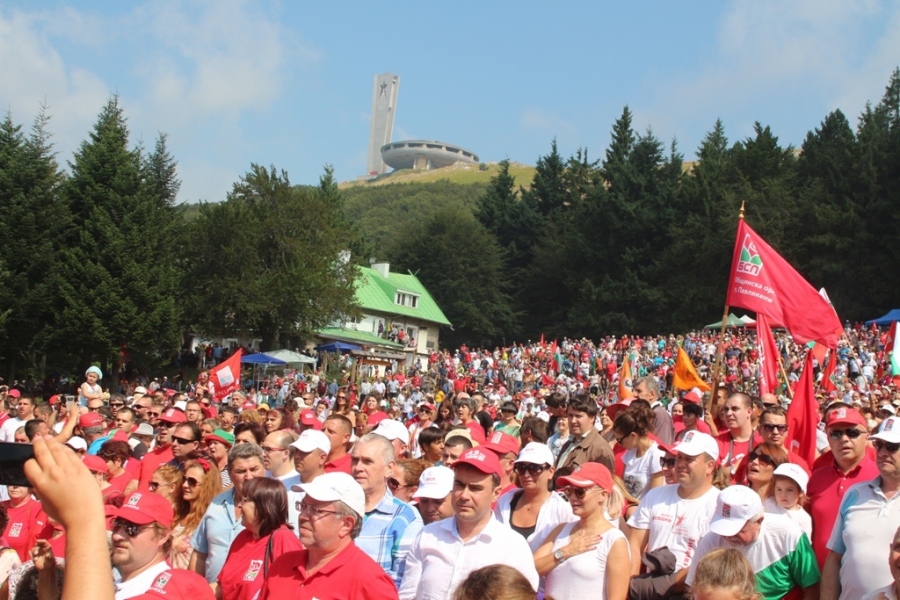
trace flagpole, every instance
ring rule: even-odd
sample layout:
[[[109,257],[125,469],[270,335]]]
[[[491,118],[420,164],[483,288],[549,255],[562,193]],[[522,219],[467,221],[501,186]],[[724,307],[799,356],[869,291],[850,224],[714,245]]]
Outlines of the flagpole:
[[[781,355],[779,354],[778,358],[780,370],[784,379],[785,386],[787,390],[789,396],[791,400],[793,400],[794,394],[792,389],[790,385],[789,379],[785,369],[783,360]]]
[[[717,401],[717,397],[719,386],[719,377],[724,349],[724,339],[730,306],[726,302],[724,309],[719,342],[717,345],[717,351],[715,364],[713,374],[712,388],[708,410],[712,408]],[[745,200],[742,200],[739,216],[739,221],[743,221],[745,213]]]

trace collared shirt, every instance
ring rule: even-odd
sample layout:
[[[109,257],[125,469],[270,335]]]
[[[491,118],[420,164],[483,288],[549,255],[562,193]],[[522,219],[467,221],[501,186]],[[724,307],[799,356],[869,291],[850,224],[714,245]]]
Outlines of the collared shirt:
[[[427,525],[413,544],[406,561],[406,572],[400,587],[399,597],[404,600],[429,600],[450,598],[460,583],[473,571],[486,565],[503,564],[519,570],[529,581],[534,589],[538,589],[538,578],[531,550],[525,538],[492,517],[482,530],[468,541],[463,541],[459,535],[455,516]]]
[[[230,546],[234,539],[244,528],[240,520],[235,515],[235,507],[234,488],[221,493],[212,500],[193,535],[191,542],[193,549],[200,553],[207,555],[205,576],[207,581],[211,583],[216,581],[227,556]]]
[[[163,572],[172,568],[164,559],[148,568],[128,581],[122,581],[121,576],[117,576],[114,580],[115,592],[115,600],[124,600],[144,594],[154,582],[157,576]]]
[[[893,581],[889,565],[885,557],[900,523],[900,492],[895,493],[889,500],[881,490],[882,481],[880,476],[875,479],[852,486],[843,497],[827,548],[842,555],[840,571],[841,593],[840,598],[855,600],[868,593]]]
[[[328,563],[312,573],[307,572],[308,550],[286,553],[275,559],[271,566],[258,600],[347,600],[392,600],[397,598],[397,587],[384,570],[351,542]]]
[[[337,472],[342,472],[350,474],[352,457],[349,453],[334,461],[324,464],[324,469],[326,473]]]
[[[859,465],[844,475],[834,460],[828,465],[815,470],[810,478],[807,489],[809,500],[809,511],[813,524],[813,533],[811,542],[821,570],[828,554],[827,543],[830,537],[843,498],[847,490],[855,484],[873,479],[879,476],[879,471],[873,460],[865,458]]]
[[[387,489],[384,496],[374,509],[366,513],[360,534],[355,541],[357,546],[383,568],[398,586],[403,577],[406,557],[412,543],[423,527],[423,522],[418,512],[408,504],[396,498]]]

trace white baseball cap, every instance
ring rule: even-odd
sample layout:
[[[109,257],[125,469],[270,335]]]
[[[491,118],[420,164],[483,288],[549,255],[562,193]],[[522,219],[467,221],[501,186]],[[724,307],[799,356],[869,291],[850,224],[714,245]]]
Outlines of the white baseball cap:
[[[154,429],[150,424],[146,422],[141,422],[133,433],[135,435],[139,435],[150,436],[154,435]]]
[[[716,510],[709,527],[709,531],[725,537],[733,536],[740,532],[748,520],[756,518],[763,511],[762,502],[757,492],[746,486],[738,485],[732,485],[722,490],[719,494],[717,499]]]
[[[783,463],[776,468],[773,473],[773,476],[782,476],[787,477],[796,482],[802,492],[806,494],[809,476],[803,468],[796,464],[792,463]]]
[[[542,410],[536,414],[536,418],[537,418],[546,423],[549,423],[550,419],[550,415],[546,411]]]
[[[320,450],[326,454],[330,453],[331,447],[330,440],[327,435],[320,431],[313,429],[307,429],[301,433],[297,440],[291,443],[290,446],[302,452],[310,452],[316,449]]]
[[[383,419],[372,432],[382,436],[390,440],[398,440],[405,444],[409,444],[409,431],[403,423],[392,419]]]
[[[435,466],[427,468],[423,471],[419,479],[419,487],[413,495],[414,498],[444,499],[453,490],[454,480],[454,470],[445,466]]]
[[[341,472],[333,472],[318,476],[309,483],[301,484],[294,486],[314,500],[325,502],[342,501],[362,519],[365,514],[365,494],[361,485],[348,474]]]
[[[86,441],[82,438],[78,436],[73,436],[65,443],[70,447],[76,450],[87,450],[87,445]]]
[[[870,437],[870,439],[877,440],[882,440],[889,443],[900,443],[900,417],[893,416],[885,419],[882,423],[878,432]]]
[[[546,444],[538,442],[530,442],[522,449],[515,463],[528,463],[540,465],[546,464],[552,466],[555,461],[551,450]]]
[[[895,407],[890,404],[885,404],[878,407],[878,410],[883,410],[890,413],[891,415],[896,414],[896,410]]]
[[[715,460],[719,459],[719,450],[717,441],[711,435],[696,431],[688,431],[679,443],[672,448],[672,453],[676,454],[683,453],[689,456],[697,456],[704,453],[707,454]]]

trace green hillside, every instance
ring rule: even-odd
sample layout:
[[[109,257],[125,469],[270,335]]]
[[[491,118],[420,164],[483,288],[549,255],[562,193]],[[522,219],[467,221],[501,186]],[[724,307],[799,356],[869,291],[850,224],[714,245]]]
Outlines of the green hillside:
[[[366,188],[402,183],[430,183],[444,180],[456,184],[487,184],[492,176],[496,175],[499,171],[499,165],[495,163],[482,163],[483,167],[476,165],[456,165],[439,169],[424,171],[404,170],[391,172],[370,180],[363,179],[345,182],[339,185],[342,190],[361,187]],[[535,172],[534,167],[517,163],[511,163],[509,171],[515,179],[517,184],[527,189],[530,185]]]

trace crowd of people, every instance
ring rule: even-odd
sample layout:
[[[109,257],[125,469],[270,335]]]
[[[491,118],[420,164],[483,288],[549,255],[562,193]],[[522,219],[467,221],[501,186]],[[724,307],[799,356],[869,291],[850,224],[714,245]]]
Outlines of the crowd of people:
[[[526,343],[493,350],[463,348],[433,354],[421,368],[397,369],[360,379],[288,372],[256,389],[240,389],[217,399],[205,372],[185,389],[128,384],[109,394],[99,368],[89,368],[76,396],[38,396],[17,387],[0,390],[0,442],[34,443],[35,459],[25,467],[31,486],[0,487],[0,598],[133,598],[184,597],[232,599],[303,598],[606,599],[717,598],[897,598],[900,591],[900,502],[900,390],[892,382],[885,331],[848,325],[839,347],[815,365],[820,419],[813,461],[792,446],[787,414],[804,355],[785,332],[776,336],[784,369],[776,392],[759,394],[759,360],[753,331],[732,330],[724,339],[705,331],[682,336]],[[673,388],[672,372],[679,347],[687,351],[701,377],[709,377],[721,349],[725,377],[713,393]]]

